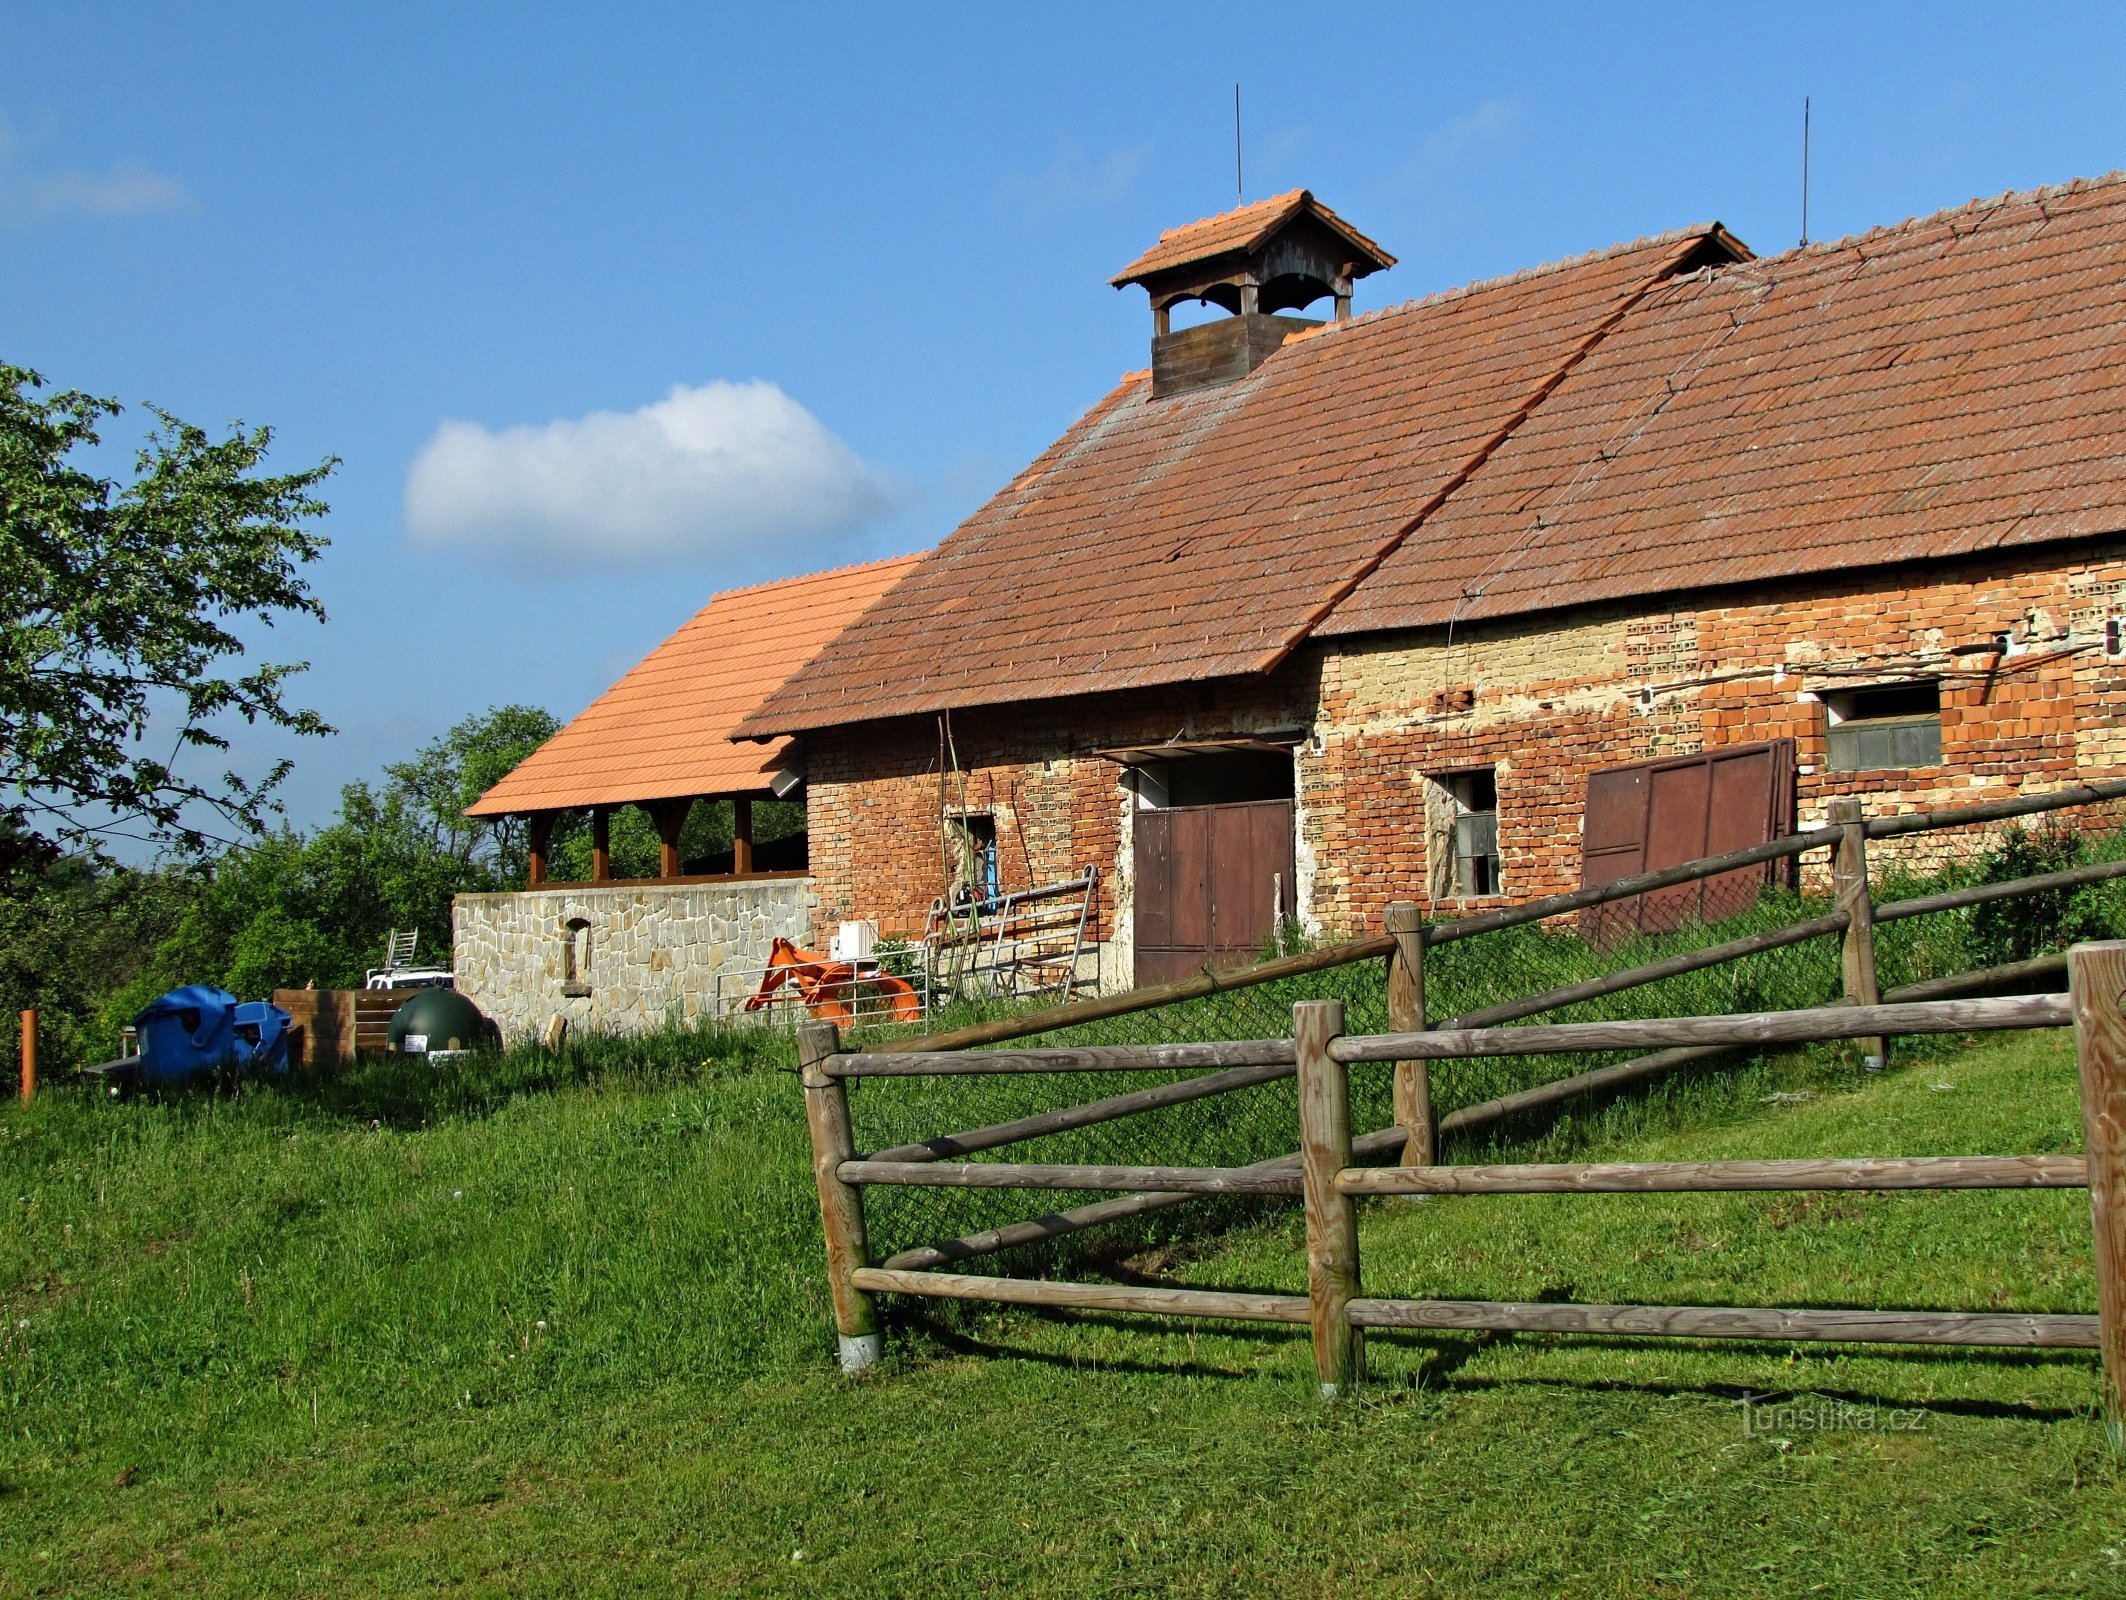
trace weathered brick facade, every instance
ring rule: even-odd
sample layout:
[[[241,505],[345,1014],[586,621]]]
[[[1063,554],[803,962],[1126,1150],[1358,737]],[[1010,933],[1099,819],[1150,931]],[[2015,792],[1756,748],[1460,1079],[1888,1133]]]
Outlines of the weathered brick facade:
[[[1006,887],[1064,878],[1089,863],[1107,875],[1099,920],[1110,984],[1129,973],[1131,795],[1103,748],[1303,726],[1313,732],[1296,753],[1298,885],[1305,920],[1328,936],[1372,930],[1390,899],[1426,899],[1423,776],[1487,766],[1496,770],[1505,895],[1516,900],[1578,883],[1580,818],[1589,771],[1636,760],[1783,737],[1796,741],[1799,822],[1819,823],[1832,796],[1858,794],[1871,809],[1918,809],[2067,784],[2126,771],[2126,663],[2106,655],[2106,622],[2126,608],[2126,541],[2111,540],[1938,565],[1882,569],[1697,598],[1668,610],[1621,606],[1461,629],[1319,643],[1270,677],[953,713],[827,730],[810,739],[810,827],[820,929],[845,916],[875,917],[886,933],[914,933],[947,880],[939,817],[961,810],[994,815]],[[1849,683],[1940,679],[1942,762],[1937,766],[1847,773],[1828,770],[1823,694]],[[2007,652],[1956,648],[1983,646],[2006,633]]]

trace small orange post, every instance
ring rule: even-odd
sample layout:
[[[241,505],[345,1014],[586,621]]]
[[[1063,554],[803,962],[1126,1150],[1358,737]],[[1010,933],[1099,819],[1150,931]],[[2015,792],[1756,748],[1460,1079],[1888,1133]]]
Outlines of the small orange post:
[[[21,1069],[20,1092],[22,1102],[26,1105],[33,1100],[36,1086],[38,1013],[35,1008],[27,1008],[21,1012],[21,1038],[20,1061]]]

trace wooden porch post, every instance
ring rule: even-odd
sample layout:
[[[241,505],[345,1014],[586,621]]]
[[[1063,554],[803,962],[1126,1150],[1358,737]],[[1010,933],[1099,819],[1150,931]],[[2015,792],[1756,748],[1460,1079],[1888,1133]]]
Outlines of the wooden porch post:
[[[547,882],[549,877],[549,855],[556,814],[552,812],[538,812],[527,815],[528,855],[527,887],[535,887]]]
[[[1335,1399],[1363,1376],[1362,1337],[1349,1321],[1348,1306],[1360,1288],[1354,1199],[1336,1189],[1335,1174],[1352,1164],[1347,1067],[1328,1056],[1328,1045],[1343,1032],[1344,1010],[1340,1000],[1296,1003],[1294,1013],[1301,1134],[1302,1187],[1306,1229],[1311,1331],[1322,1397]]]
[[[660,802],[653,813],[660,840],[660,879],[678,878],[681,871],[680,846],[681,835],[694,803],[692,798]]]
[[[601,806],[592,808],[592,881],[601,883],[611,881],[610,826],[610,809]]]
[[[853,1375],[877,1363],[883,1351],[876,1301],[853,1285],[853,1272],[870,1264],[861,1190],[840,1180],[839,1166],[855,1156],[844,1080],[823,1072],[821,1064],[840,1051],[839,1029],[830,1022],[806,1022],[797,1029],[798,1054],[828,1261],[829,1286],[838,1331],[840,1370]]]
[[[1843,991],[1847,998],[1858,1005],[1879,1005],[1880,999],[1873,941],[1873,908],[1869,890],[1865,827],[1860,801],[1854,797],[1838,797],[1830,800],[1828,820],[1842,829],[1832,865],[1837,909],[1850,918],[1842,942]],[[1887,1063],[1887,1041],[1880,1037],[1856,1040],[1868,1071],[1882,1071]]]
[[[1418,1032],[1427,1028],[1423,959],[1422,917],[1418,905],[1394,902],[1385,909],[1384,929],[1396,939],[1397,949],[1388,959],[1387,987],[1388,1027],[1392,1032]],[[1406,1140],[1400,1159],[1402,1165],[1433,1165],[1437,1159],[1436,1128],[1429,1085],[1429,1063],[1418,1060],[1397,1062],[1393,1070],[1393,1113],[1396,1126],[1403,1130]]]
[[[736,797],[733,801],[733,873],[743,874],[753,872],[753,803],[751,797]]]
[[[2084,1118],[2088,1187],[2093,1227],[2107,1435],[2114,1450],[2126,1451],[2126,942],[2112,941],[2079,945],[2069,952],[2069,975]]]

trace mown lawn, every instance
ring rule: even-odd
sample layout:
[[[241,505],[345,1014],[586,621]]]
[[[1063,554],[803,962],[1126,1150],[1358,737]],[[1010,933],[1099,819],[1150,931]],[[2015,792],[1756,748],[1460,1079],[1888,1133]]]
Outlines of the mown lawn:
[[[2094,1356],[1456,1336],[1374,1338],[1372,1384],[1352,1403],[1317,1403],[1304,1338],[1285,1332],[900,1306],[887,1368],[855,1384],[834,1377],[806,1152],[792,1080],[755,1055],[565,1073],[492,1063],[439,1083],[374,1072],[336,1085],[110,1105],[60,1095],[0,1120],[0,1592],[28,1594],[1071,1594],[2126,1595],[2126,1480],[2101,1439]],[[2092,1307],[2085,1196],[2081,1192],[1888,1196],[1494,1197],[1375,1204],[1362,1224],[1369,1292],[1739,1303]],[[2059,1151],[2079,1145],[2072,1059],[2062,1035],[1990,1041],[1867,1080],[1826,1054],[1704,1076],[1572,1121],[1514,1152],[1638,1157]],[[1288,1289],[1302,1283],[1296,1226],[1276,1216],[1216,1242],[1116,1246],[1108,1266],[1119,1276]],[[1793,1402],[1746,1432],[1745,1395]]]

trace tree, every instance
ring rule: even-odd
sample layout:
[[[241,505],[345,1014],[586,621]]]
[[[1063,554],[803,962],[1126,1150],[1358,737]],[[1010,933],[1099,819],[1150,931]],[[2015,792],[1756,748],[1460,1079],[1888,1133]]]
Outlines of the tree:
[[[464,811],[555,733],[561,724],[550,712],[532,706],[508,704],[463,720],[405,762],[386,765],[387,793],[397,796],[426,821],[432,847],[466,864],[482,863],[499,879],[521,885],[528,858],[528,841],[522,821],[515,817],[468,818]]]
[[[312,736],[332,732],[316,713],[288,705],[286,681],[307,663],[261,664],[240,675],[229,663],[247,652],[231,626],[325,613],[300,576],[328,542],[304,526],[328,510],[313,492],[338,461],[289,474],[259,475],[272,431],[238,426],[221,441],[161,410],[123,485],[76,466],[76,453],[100,444],[99,423],[122,410],[116,402],[69,390],[43,397],[44,379],[33,371],[0,363],[0,776],[16,793],[4,809],[39,834],[74,845],[119,832],[198,853],[219,824],[251,838],[264,834],[288,761],[251,782],[230,771],[210,780],[179,769],[182,754],[228,746],[213,724],[232,715]],[[150,733],[170,745],[167,757],[139,749]]]

